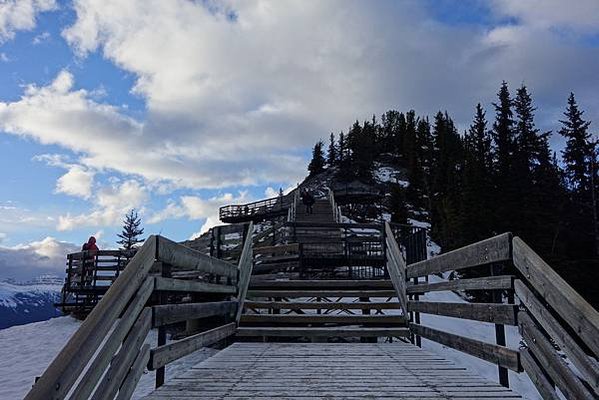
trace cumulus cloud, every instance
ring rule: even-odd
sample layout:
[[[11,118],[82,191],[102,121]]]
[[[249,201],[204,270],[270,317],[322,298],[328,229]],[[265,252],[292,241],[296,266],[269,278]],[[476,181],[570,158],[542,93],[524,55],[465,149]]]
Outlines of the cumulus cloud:
[[[88,199],[91,195],[93,182],[94,173],[80,166],[76,165],[69,168],[68,172],[62,176],[57,180],[56,189],[57,192]]]
[[[206,199],[196,196],[181,196],[178,202],[172,201],[162,210],[150,216],[147,223],[158,223],[166,219],[175,218],[186,218],[193,220],[206,219],[199,232],[193,235],[192,237],[198,236],[208,230],[212,227],[219,224],[219,217],[218,213],[219,209],[223,204],[242,203],[250,201],[245,190],[236,195],[228,193]]]
[[[74,0],[76,20],[62,35],[81,57],[97,51],[120,68],[137,77],[132,92],[145,100],[146,110],[142,119],[131,118],[123,108],[101,102],[93,92],[75,88],[72,74],[63,70],[50,85],[29,85],[20,100],[0,104],[0,129],[14,134],[32,137],[45,144],[58,144],[79,154],[78,164],[90,170],[110,169],[142,178],[156,188],[221,188],[255,184],[294,183],[305,174],[305,162],[300,151],[332,130],[342,130],[356,118],[366,118],[390,108],[413,108],[424,115],[447,109],[462,127],[469,123],[475,103],[489,104],[503,78],[515,85],[525,82],[536,97],[542,128],[552,128],[570,90],[575,90],[588,118],[599,118],[599,99],[594,95],[599,85],[599,49],[565,43],[554,28],[575,26],[581,33],[595,22],[590,15],[576,26],[574,11],[558,12],[564,7],[556,0],[535,7],[518,5],[529,2],[493,1],[493,13],[515,17],[518,22],[492,27],[448,25],[433,19],[424,2],[370,2],[333,0],[325,2],[240,1],[232,0],[220,3],[179,0]],[[586,14],[595,15],[594,0],[581,0]]]
[[[72,252],[78,251],[79,246],[66,242],[60,241],[52,237],[47,237],[42,240],[10,247],[6,247],[0,246],[0,278],[12,278],[18,280],[27,280],[45,273],[52,273],[60,276],[64,275],[65,255]]]
[[[59,216],[58,223],[56,228],[60,231],[65,231],[85,227],[113,226],[120,224],[125,214],[132,209],[140,209],[148,199],[148,191],[139,181],[133,180],[127,180],[123,182],[116,182],[100,189],[93,198],[94,208],[91,212],[74,215],[68,214]]]
[[[55,0],[6,0],[0,3],[0,43],[13,38],[16,31],[23,30],[30,30],[34,28],[36,24],[36,17],[39,13],[55,9],[57,5]]]

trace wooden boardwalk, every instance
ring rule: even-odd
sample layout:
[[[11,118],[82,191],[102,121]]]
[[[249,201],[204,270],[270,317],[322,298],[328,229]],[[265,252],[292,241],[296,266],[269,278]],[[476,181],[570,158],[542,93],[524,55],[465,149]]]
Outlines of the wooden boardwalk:
[[[464,369],[441,357],[410,344],[397,342],[369,344],[355,343],[350,344],[318,343],[235,343],[209,359],[198,364],[184,374],[170,380],[163,386],[144,399],[150,400],[229,399],[403,399],[516,399],[521,397],[514,392]]]

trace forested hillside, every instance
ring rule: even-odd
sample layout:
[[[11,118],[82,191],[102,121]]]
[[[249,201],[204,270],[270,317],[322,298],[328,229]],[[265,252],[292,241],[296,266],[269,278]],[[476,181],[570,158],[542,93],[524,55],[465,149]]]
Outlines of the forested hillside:
[[[433,117],[419,115],[413,110],[403,112],[392,110],[364,122],[356,121],[346,132],[332,133],[327,143],[320,141],[314,146],[312,159],[308,167],[311,177],[326,171],[334,172],[336,181],[373,183],[375,165],[383,159],[398,169],[403,169],[409,185],[397,183],[390,186],[386,205],[393,222],[406,223],[410,217],[431,223],[431,237],[446,251],[507,231],[521,237],[535,249],[590,301],[599,307],[599,294],[595,283],[599,278],[599,236],[597,221],[597,198],[599,182],[597,167],[599,146],[591,134],[590,125],[572,93],[568,96],[563,118],[555,122],[555,132],[541,132],[536,126],[534,101],[526,86],[520,86],[513,95],[504,81],[489,112],[480,103],[474,108],[472,124],[464,133],[458,131],[450,115],[440,111]],[[549,139],[552,134],[562,135],[566,146],[560,150],[551,149]]]

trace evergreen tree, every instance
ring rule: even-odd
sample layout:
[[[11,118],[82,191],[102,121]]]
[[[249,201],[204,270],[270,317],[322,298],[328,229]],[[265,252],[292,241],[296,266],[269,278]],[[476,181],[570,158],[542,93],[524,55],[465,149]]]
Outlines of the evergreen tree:
[[[372,180],[372,171],[374,164],[374,159],[376,155],[376,145],[375,141],[376,131],[371,122],[365,121],[363,127],[357,120],[348,132],[347,139],[347,144],[349,151],[350,163],[349,170],[351,173],[350,179],[352,178],[367,181]]]
[[[331,133],[330,136],[329,144],[327,152],[327,165],[329,168],[333,167],[337,165],[338,159],[338,153],[337,146],[335,142],[335,137],[333,133]]]
[[[489,212],[491,200],[492,184],[492,172],[491,135],[487,128],[487,123],[485,112],[479,102],[476,107],[474,119],[464,137],[464,163],[462,199],[464,214],[464,223],[468,228],[464,233],[464,243],[476,242],[492,235],[493,231],[493,220]]]
[[[310,177],[320,173],[324,171],[325,161],[323,150],[324,144],[322,141],[318,141],[314,146],[312,153],[312,159],[309,164],[308,169]]]
[[[583,120],[583,111],[579,109],[573,93],[568,98],[567,108],[564,114],[566,118],[560,121],[563,125],[559,133],[566,139],[566,145],[562,153],[563,160],[565,167],[565,175],[571,204],[568,217],[569,223],[568,233],[570,245],[569,253],[574,257],[590,257],[596,254],[597,243],[595,238],[596,222],[593,198],[595,193],[595,189],[592,184],[594,180],[593,171],[595,156],[594,146],[591,142],[591,136],[588,130],[590,122]]]
[[[463,167],[463,143],[456,130],[454,123],[448,115],[440,112],[436,114],[433,132],[434,156],[433,171],[432,175],[434,184],[431,217],[433,238],[446,250],[450,250],[463,244],[462,234],[463,226],[460,195],[461,187],[461,175]]]
[[[591,136],[588,130],[590,123],[582,118],[584,112],[579,109],[573,93],[570,93],[568,100],[568,106],[564,114],[566,118],[565,120],[560,120],[563,126],[559,133],[566,139],[566,146],[562,153],[563,160],[565,165],[565,172],[569,189],[580,199],[585,199],[590,192],[590,181],[591,175],[590,171],[592,151],[593,147],[590,141]]]
[[[135,209],[132,209],[125,217],[124,222],[122,233],[116,235],[121,239],[116,243],[121,245],[122,250],[130,250],[136,248],[136,245],[144,241],[145,240],[139,237],[143,234],[144,230],[141,226],[141,219]]]
[[[339,135],[338,154],[338,164],[342,164],[347,157],[347,146],[345,138],[345,134],[342,130]]]
[[[514,180],[516,172],[514,161],[516,150],[516,145],[514,123],[512,107],[513,103],[509,91],[507,83],[503,81],[498,94],[498,103],[493,103],[496,115],[492,131],[494,146],[494,190],[493,197],[494,201],[492,207],[495,218],[494,224],[497,233],[517,230],[518,225],[524,221],[521,214],[520,193],[521,185]]]

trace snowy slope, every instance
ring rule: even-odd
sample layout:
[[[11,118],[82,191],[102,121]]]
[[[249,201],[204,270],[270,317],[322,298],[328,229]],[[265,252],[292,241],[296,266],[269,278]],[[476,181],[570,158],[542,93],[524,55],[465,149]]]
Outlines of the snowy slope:
[[[0,331],[0,374],[3,383],[0,387],[0,399],[22,399],[35,381],[35,376],[40,376],[54,358],[81,324],[81,321],[66,316],[56,318],[46,321],[11,327]],[[213,355],[217,350],[205,348],[179,360],[167,366],[166,375],[168,379],[187,370],[193,365]],[[141,380],[132,399],[138,399],[150,393],[153,389],[155,373],[146,371]],[[152,330],[145,341],[155,347],[157,342],[157,330]]]
[[[425,314],[421,314],[421,324],[430,327],[447,332],[457,334],[489,343],[495,343],[495,335],[494,324],[455,318],[445,317]],[[498,370],[496,365],[466,354],[429,340],[421,339],[423,348],[437,353],[474,372],[494,382],[498,382]],[[526,374],[509,371],[510,387],[526,399],[531,400],[540,400],[541,398],[533,384]],[[418,300],[431,301],[465,303],[466,301],[453,292],[443,291],[445,292],[429,292]],[[520,345],[521,337],[516,326],[506,326],[506,337],[507,347],[517,350]],[[445,281],[435,276],[429,276],[429,283]]]
[[[60,315],[60,312],[54,308],[53,304],[60,301],[60,292],[63,285],[51,280],[41,280],[41,281],[24,284],[18,284],[0,281],[0,330],[11,326],[46,320]]]

